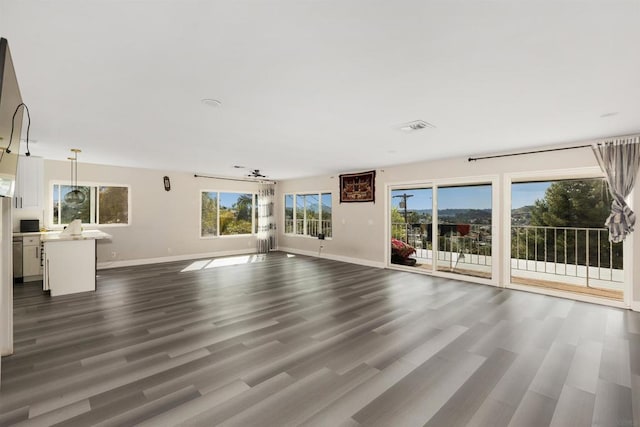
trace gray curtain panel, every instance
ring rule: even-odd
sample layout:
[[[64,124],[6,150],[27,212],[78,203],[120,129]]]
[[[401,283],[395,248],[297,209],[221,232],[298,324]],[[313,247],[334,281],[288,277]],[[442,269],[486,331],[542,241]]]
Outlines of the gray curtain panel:
[[[609,240],[615,243],[622,242],[628,234],[632,232],[635,222],[635,214],[625,201],[633,189],[640,166],[640,136],[636,136],[603,141],[593,145],[594,154],[601,168],[606,175],[609,190],[613,198],[610,215],[604,224],[609,230]]]

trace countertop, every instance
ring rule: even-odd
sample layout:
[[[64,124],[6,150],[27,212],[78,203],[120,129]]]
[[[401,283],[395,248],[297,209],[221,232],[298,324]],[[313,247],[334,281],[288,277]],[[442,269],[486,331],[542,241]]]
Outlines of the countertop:
[[[41,234],[41,242],[63,241],[88,240],[111,239],[112,236],[99,230],[85,230],[79,235],[64,234],[61,232],[49,232]]]
[[[51,241],[80,240],[97,239],[111,239],[112,236],[99,230],[84,230],[81,235],[62,235],[62,230],[58,231],[32,232],[14,232],[13,237],[32,236],[40,236],[42,242]]]
[[[49,233],[54,233],[54,232],[54,231],[48,231],[43,232],[39,231],[41,232],[13,232],[13,237],[32,236],[36,236],[43,235]],[[60,231],[55,231],[55,232],[58,232]]]

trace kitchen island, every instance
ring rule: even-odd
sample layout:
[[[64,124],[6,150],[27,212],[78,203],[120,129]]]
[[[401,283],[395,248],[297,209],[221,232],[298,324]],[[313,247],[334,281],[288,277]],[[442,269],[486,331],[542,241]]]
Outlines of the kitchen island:
[[[43,289],[51,291],[51,297],[81,292],[96,291],[96,250],[97,240],[104,239],[111,239],[110,235],[98,230],[88,230],[78,234],[54,233],[42,233],[41,240],[44,246],[44,266]]]

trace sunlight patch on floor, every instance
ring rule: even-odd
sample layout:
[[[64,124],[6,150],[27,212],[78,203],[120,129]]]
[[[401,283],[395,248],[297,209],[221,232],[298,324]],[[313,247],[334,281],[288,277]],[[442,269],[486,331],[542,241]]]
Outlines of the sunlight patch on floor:
[[[246,255],[242,256],[239,256],[195,261],[180,271],[182,272],[195,271],[205,269],[209,269],[219,267],[246,264],[265,261],[264,255]]]

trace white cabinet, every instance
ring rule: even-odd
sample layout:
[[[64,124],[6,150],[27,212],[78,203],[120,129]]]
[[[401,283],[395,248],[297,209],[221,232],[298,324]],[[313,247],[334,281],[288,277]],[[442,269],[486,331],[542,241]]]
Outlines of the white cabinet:
[[[86,240],[75,240],[45,241],[45,269],[43,285],[43,290],[50,290],[52,297],[62,295],[80,292],[95,291],[96,287],[96,240],[88,239]]]
[[[20,155],[18,161],[18,166],[16,178],[16,183],[14,201],[13,207],[17,209],[42,209],[43,195],[43,180],[44,160],[40,157],[28,156],[30,157]]]
[[[40,236],[23,236],[23,272],[24,281],[26,282],[34,280],[40,280],[42,273],[41,253]]]

